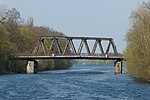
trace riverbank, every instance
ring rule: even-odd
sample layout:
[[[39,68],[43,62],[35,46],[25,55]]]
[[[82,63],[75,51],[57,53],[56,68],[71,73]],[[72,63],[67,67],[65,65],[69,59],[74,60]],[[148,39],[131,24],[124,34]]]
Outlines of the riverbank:
[[[0,71],[0,75],[11,74],[17,74],[14,72],[10,71],[6,70],[8,71],[4,70],[2,71]]]
[[[59,62],[55,60],[53,60],[53,63],[49,64],[48,63],[44,61],[45,63],[43,66],[43,61],[41,64],[39,61],[38,72],[46,71],[59,70],[61,70],[68,69],[73,66],[72,65],[72,64],[70,60],[59,60]],[[7,69],[0,70],[0,75],[7,74],[21,74],[26,73],[26,69],[27,65],[24,63],[22,63],[22,66],[16,66],[18,67],[12,66],[8,69],[6,66]],[[19,71],[18,69],[19,67]]]

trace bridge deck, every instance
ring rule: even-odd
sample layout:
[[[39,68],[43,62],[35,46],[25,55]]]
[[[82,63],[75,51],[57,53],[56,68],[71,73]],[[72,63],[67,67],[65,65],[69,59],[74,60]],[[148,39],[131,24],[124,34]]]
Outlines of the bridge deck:
[[[103,60],[118,60],[122,61],[124,58],[116,56],[111,56],[107,57],[103,56],[14,56],[10,59],[23,60],[27,60],[42,59],[88,59]]]

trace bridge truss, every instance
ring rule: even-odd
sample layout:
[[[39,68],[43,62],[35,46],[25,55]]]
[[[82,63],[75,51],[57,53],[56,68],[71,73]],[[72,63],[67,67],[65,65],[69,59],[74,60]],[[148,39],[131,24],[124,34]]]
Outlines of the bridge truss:
[[[13,55],[13,58],[16,59],[21,59],[25,60],[32,59],[92,59],[115,60],[121,60],[121,58],[118,53],[114,42],[112,38],[106,38],[88,37],[77,37],[59,36],[39,36],[39,37],[33,50],[31,54],[19,55]]]
[[[59,36],[39,36],[34,47],[32,48],[34,48],[30,54],[19,54],[11,55],[9,63],[9,67],[10,65],[10,61],[13,60],[28,60],[27,69],[27,73],[36,73],[38,70],[38,64],[37,59],[88,59],[107,60],[115,60],[114,64],[115,66],[115,74],[122,73],[122,62],[124,59],[117,51],[115,44],[112,38],[106,38],[88,37],[77,37]]]

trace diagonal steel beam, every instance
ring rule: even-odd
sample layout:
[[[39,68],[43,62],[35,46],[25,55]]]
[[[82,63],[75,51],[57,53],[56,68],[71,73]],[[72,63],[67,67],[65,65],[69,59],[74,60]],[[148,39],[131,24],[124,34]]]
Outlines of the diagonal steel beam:
[[[86,48],[88,54],[90,54],[90,50],[86,39],[82,40],[84,41],[84,44]]]
[[[36,42],[35,47],[32,51],[32,55],[37,55],[38,52],[40,47],[40,39],[38,37],[38,40]]]
[[[102,40],[100,40],[98,39],[97,41],[99,45],[99,47],[101,51],[102,54],[104,54],[104,50],[102,44]]]
[[[40,41],[43,52],[46,57],[47,54],[46,47],[44,43],[44,39],[42,38],[41,37]]]
[[[54,39],[51,39],[50,47],[49,50],[50,48],[50,53],[53,53],[54,49],[54,41],[55,43]]]
[[[68,39],[65,46],[64,50],[62,55],[65,55],[66,52],[68,47],[69,47],[70,41],[70,39]]]
[[[98,42],[96,41],[98,40],[96,40],[93,47],[92,51],[92,55],[94,55],[97,47]]]
[[[79,55],[80,55],[82,50],[84,41],[82,40],[81,40],[78,51]]]
[[[62,51],[59,43],[57,37],[55,40],[56,44],[59,54],[62,54]]]
[[[51,53],[56,53],[54,50],[56,49],[60,55],[61,53],[62,55],[62,51],[59,43],[57,38],[53,38],[50,40],[52,40],[50,48]]]
[[[76,53],[77,55],[76,49],[72,40],[71,38],[70,40],[70,45],[75,55]]]
[[[118,53],[114,42],[112,38],[111,40],[112,47],[113,49],[115,54],[117,54]]]
[[[109,40],[109,43],[105,52],[105,54],[109,54],[108,53],[110,49],[111,43]]]

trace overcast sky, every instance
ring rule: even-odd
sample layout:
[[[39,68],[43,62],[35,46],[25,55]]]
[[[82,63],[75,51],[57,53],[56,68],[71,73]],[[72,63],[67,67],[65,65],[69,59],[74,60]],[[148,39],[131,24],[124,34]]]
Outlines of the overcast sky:
[[[14,7],[15,8],[21,13],[21,17],[25,19],[30,18],[28,17],[33,17],[35,25],[43,25],[52,28],[57,31],[62,32],[67,35],[70,36],[83,36],[104,37],[110,37],[114,38],[114,40],[117,46],[117,48],[119,52],[123,52],[125,49],[126,45],[124,40],[125,38],[126,33],[127,33],[130,26],[130,22],[129,19],[131,12],[135,10],[140,5],[145,1],[149,1],[147,0],[1,0],[0,4],[8,6],[10,8]]]

